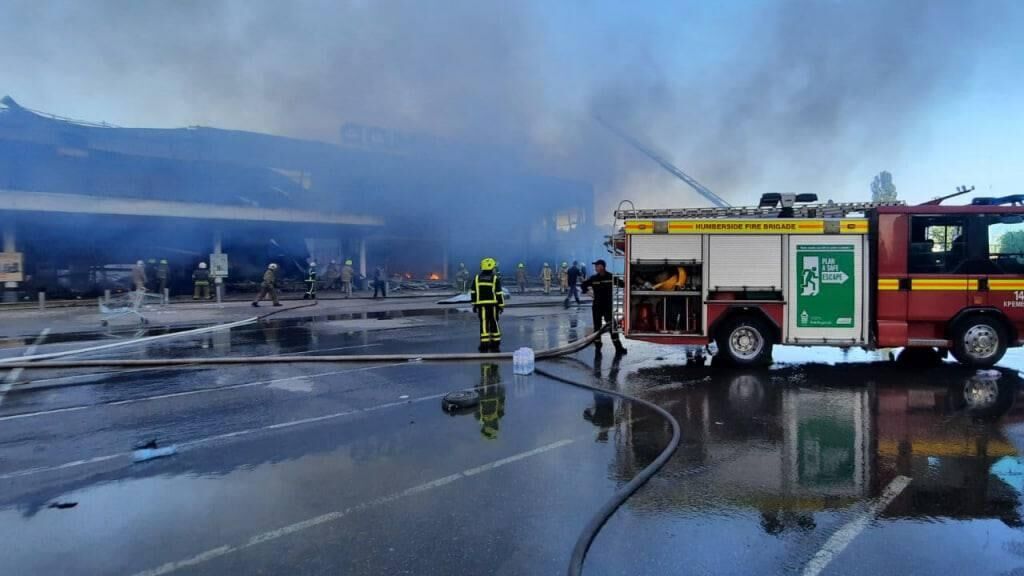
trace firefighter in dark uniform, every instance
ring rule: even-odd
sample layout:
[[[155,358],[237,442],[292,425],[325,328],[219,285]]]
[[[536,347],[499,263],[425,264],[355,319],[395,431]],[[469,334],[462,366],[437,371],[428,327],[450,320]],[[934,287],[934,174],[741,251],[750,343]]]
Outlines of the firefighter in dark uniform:
[[[156,276],[158,283],[159,292],[162,296],[168,286],[169,272],[169,265],[167,259],[161,259],[156,269]]]
[[[480,322],[480,337],[479,352],[500,352],[501,335],[498,318],[505,305],[500,278],[495,271],[497,264],[493,258],[486,258],[481,261],[481,271],[474,279],[471,289],[471,300],[474,311],[478,314]]]
[[[624,285],[621,279],[617,279],[606,270],[606,262],[600,259],[593,263],[595,267],[595,273],[581,284],[582,291],[592,290],[593,296],[592,314],[595,332],[600,330],[605,322],[612,327],[611,338],[617,354],[625,354],[626,350],[620,341],[619,334],[615,329],[613,311],[613,297],[614,287]],[[596,353],[600,354],[602,345],[600,337],[595,341]]]
[[[200,262],[196,270],[193,271],[192,277],[194,284],[193,300],[206,299],[210,299],[210,283],[211,275],[206,262]]]
[[[479,402],[476,416],[481,425],[481,434],[487,439],[492,440],[497,439],[499,430],[500,421],[505,412],[505,389],[501,382],[499,366],[492,363],[481,364],[481,379],[480,384],[476,389],[479,396]]]

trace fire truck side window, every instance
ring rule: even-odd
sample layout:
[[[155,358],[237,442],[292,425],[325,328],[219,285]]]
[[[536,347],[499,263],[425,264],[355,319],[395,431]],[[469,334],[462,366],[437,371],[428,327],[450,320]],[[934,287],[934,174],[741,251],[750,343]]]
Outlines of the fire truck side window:
[[[1005,274],[1024,275],[1024,217],[1017,215],[994,215],[986,218],[987,230],[987,260],[989,264],[987,274]]]
[[[912,216],[908,269],[908,273],[959,274],[966,273],[967,247],[964,218],[960,216]]]

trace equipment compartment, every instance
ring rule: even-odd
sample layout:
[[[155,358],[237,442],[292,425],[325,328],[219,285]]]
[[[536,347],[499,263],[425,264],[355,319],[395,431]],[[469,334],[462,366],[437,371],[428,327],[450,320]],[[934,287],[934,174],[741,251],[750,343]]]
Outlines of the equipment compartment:
[[[695,261],[668,261],[654,262],[641,260],[632,262],[629,269],[630,305],[629,333],[637,334],[698,335],[702,333],[702,264]]]

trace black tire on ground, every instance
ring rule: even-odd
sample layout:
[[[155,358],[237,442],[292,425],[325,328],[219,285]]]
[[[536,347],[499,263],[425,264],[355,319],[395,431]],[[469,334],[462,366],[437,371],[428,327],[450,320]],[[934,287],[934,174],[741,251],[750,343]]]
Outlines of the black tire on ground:
[[[715,338],[719,355],[730,364],[738,366],[759,366],[769,364],[771,360],[774,337],[769,325],[761,318],[751,315],[739,315],[725,321],[716,331]]]
[[[956,324],[953,333],[953,345],[952,352],[955,358],[962,364],[973,367],[989,367],[995,365],[1003,356],[1007,348],[1008,338],[1006,330],[1002,322],[997,319],[984,316],[969,316]]]
[[[461,390],[446,394],[442,400],[442,408],[447,412],[453,412],[476,406],[479,402],[479,395],[476,391],[470,390]]]

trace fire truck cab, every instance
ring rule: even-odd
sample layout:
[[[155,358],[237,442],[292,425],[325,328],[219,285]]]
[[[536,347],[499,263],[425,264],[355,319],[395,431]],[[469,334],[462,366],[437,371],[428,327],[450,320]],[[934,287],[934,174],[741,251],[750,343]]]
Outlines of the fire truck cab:
[[[951,352],[961,363],[985,368],[999,361],[1009,346],[1020,346],[1024,315],[1024,196],[977,199],[969,206],[909,205],[898,203],[807,204],[778,207],[778,194],[755,207],[616,211],[624,226],[613,240],[614,251],[623,257],[622,330],[628,339],[702,347],[713,341],[724,359],[741,366],[769,363],[774,344],[876,348],[893,347],[928,348]]]

